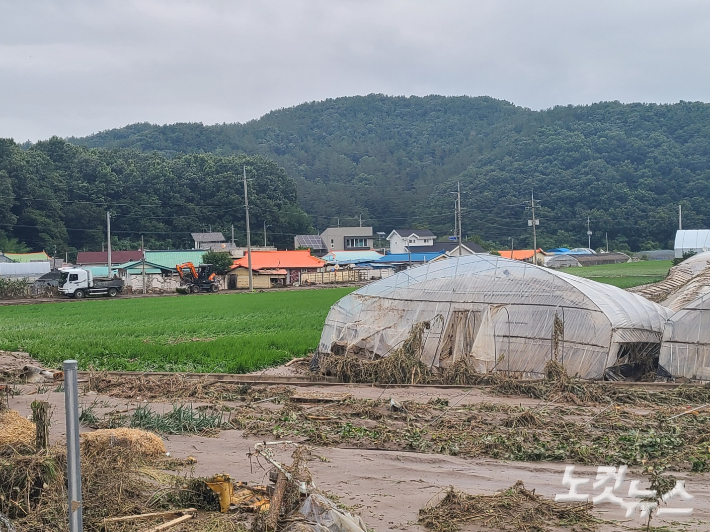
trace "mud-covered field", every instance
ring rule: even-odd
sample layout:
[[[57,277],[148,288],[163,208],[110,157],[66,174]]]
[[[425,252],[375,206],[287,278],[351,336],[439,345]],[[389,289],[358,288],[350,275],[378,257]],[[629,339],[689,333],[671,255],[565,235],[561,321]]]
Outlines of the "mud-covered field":
[[[372,530],[486,530],[490,529],[527,530],[641,530],[647,523],[639,507],[630,518],[618,504],[574,505],[575,510],[554,501],[556,495],[570,492],[563,482],[566,466],[575,465],[573,477],[590,480],[577,491],[596,497],[605,487],[594,488],[599,466],[630,466],[624,480],[613,492],[628,504],[631,481],[639,481],[638,488],[683,480],[692,500],[672,499],[666,508],[693,508],[692,516],[651,517],[656,530],[710,530],[710,427],[710,412],[701,407],[710,402],[710,390],[702,387],[653,388],[611,386],[572,380],[529,382],[500,380],[488,385],[456,388],[343,385],[335,386],[255,386],[186,379],[180,376],[127,378],[96,372],[81,385],[82,432],[101,428],[132,427],[159,433],[170,456],[163,474],[193,478],[228,472],[234,480],[265,485],[268,465],[246,455],[259,441],[292,440],[311,448],[307,466],[316,485],[344,507],[360,515]],[[12,384],[8,407],[28,416],[32,400],[47,400],[53,405],[52,441],[63,441],[63,393],[51,384]],[[242,530],[254,516],[201,512],[200,517],[172,530]],[[291,450],[277,449],[277,457],[290,464]],[[162,478],[165,490],[172,483]]]

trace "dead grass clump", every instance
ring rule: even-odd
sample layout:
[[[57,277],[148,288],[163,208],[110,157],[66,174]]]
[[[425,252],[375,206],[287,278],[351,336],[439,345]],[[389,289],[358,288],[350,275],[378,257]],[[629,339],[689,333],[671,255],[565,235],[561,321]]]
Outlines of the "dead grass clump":
[[[543,422],[539,415],[536,414],[529,410],[526,410],[521,413],[512,415],[507,418],[503,421],[503,426],[510,428],[531,427],[537,427],[542,426]]]
[[[170,398],[200,398],[206,396],[206,389],[211,385],[204,378],[196,379],[189,378],[185,375],[177,374],[151,377],[139,376],[127,378],[123,377],[115,377],[106,372],[91,372],[89,378],[88,389],[102,394],[129,399],[140,398],[145,399]]]
[[[401,345],[384,357],[376,360],[365,360],[351,354],[347,348],[344,355],[331,354],[320,357],[319,368],[323,374],[335,376],[340,382],[353,382],[395,384],[421,384],[428,383],[432,378],[432,371],[420,360],[423,348],[423,334],[430,326],[430,322],[421,322],[412,326],[408,336]]]
[[[65,531],[67,510],[66,473],[66,456],[64,447],[53,447],[44,452],[33,454],[21,454],[8,448],[0,452],[0,493],[4,494],[4,498],[0,498],[0,512],[16,520],[17,529],[29,532]],[[144,502],[152,487],[140,473],[140,459],[136,453],[124,448],[108,448],[99,453],[81,452],[82,475],[83,517],[85,530],[100,530],[103,518],[141,513],[147,509]],[[117,532],[130,529],[117,525],[111,530]]]
[[[35,424],[23,417],[15,410],[7,410],[0,412],[0,446],[13,445],[34,445],[36,433],[36,429]]]
[[[111,448],[124,448],[143,456],[157,456],[164,455],[166,451],[164,444],[161,438],[154,434],[143,430],[126,428],[119,428],[115,429],[100,429],[90,433],[81,434],[81,439],[82,447],[88,452],[96,454]]]
[[[496,373],[480,373],[475,370],[466,358],[461,358],[448,367],[439,370],[439,377],[442,384],[451,385],[495,385],[501,383],[502,377]]]
[[[34,450],[29,447],[16,448],[12,447],[2,447],[0,452],[0,513],[12,519],[20,519],[29,515],[34,510],[41,499],[45,488],[55,484],[56,479],[62,477],[63,456],[57,456],[56,450],[46,453],[34,454]]]
[[[457,532],[463,523],[475,523],[502,530],[511,530],[527,532],[541,532],[549,530],[553,527],[575,525],[578,530],[593,530],[597,528],[598,520],[591,515],[593,503],[556,503],[527,490],[521,481],[517,481],[514,486],[498,494],[492,495],[470,495],[457,491],[451,486],[445,496],[436,506],[423,508],[419,512],[419,523],[428,528],[437,532]]]

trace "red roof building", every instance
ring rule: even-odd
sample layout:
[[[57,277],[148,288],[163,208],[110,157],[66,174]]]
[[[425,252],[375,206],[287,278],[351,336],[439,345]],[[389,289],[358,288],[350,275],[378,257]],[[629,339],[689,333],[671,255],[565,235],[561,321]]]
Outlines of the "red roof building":
[[[281,270],[287,272],[286,284],[292,284],[300,281],[300,273],[315,272],[326,264],[324,261],[311,255],[309,250],[296,250],[294,251],[252,251],[252,270],[258,272],[266,270]],[[240,268],[248,268],[248,254],[245,253],[245,256],[234,261],[233,269]]]
[[[76,264],[80,266],[101,265],[106,265],[108,260],[107,251],[102,251],[100,252],[78,252],[77,257]],[[143,253],[140,249],[136,251],[112,251],[111,261],[113,265],[118,265],[133,261],[141,260],[143,257]]]

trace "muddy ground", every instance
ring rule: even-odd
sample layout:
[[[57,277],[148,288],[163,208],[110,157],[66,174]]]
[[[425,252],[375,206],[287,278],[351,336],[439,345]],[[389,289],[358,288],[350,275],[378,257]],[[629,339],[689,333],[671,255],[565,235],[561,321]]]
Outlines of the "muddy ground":
[[[621,452],[619,441],[611,439],[607,450],[597,442],[600,431],[614,432],[636,427],[640,436],[646,423],[660,434],[664,422],[655,416],[686,412],[691,405],[670,397],[671,405],[639,401],[626,404],[580,403],[576,398],[542,399],[521,395],[496,393],[491,387],[439,388],[389,388],[340,385],[311,387],[219,385],[186,383],[178,379],[116,379],[100,375],[82,384],[81,406],[92,413],[93,421],[82,426],[83,433],[129,417],[137,408],[149,406],[156,413],[169,412],[175,403],[222,414],[228,428],[196,434],[162,435],[171,458],[195,457],[197,462],[182,473],[201,477],[226,472],[234,479],[259,484],[268,483],[266,467],[246,455],[258,441],[285,439],[307,442],[313,449],[313,459],[307,464],[318,487],[336,496],[342,505],[360,514],[372,530],[426,530],[417,523],[419,509],[438,499],[449,486],[474,494],[492,494],[505,490],[521,479],[527,489],[550,498],[569,490],[561,484],[566,465],[576,465],[575,475],[594,481],[599,463],[615,464],[613,453]],[[625,498],[631,480],[641,480],[641,487],[647,487],[647,475],[642,469],[649,463],[668,462],[674,475],[686,481],[686,490],[696,498],[673,505],[693,509],[692,517],[654,518],[652,524],[666,531],[710,530],[710,472],[693,472],[699,446],[705,445],[706,417],[690,414],[676,419],[678,438],[688,431],[685,441],[665,444],[663,438],[647,440],[649,457],[638,456],[618,494]],[[32,400],[48,400],[53,408],[52,441],[63,440],[64,394],[50,383],[15,385],[8,405],[27,417]],[[607,503],[596,506],[593,513],[604,521],[598,531],[641,529],[646,522],[637,517],[626,519],[621,508]],[[29,362],[20,354],[0,356],[0,372]],[[476,525],[462,523],[463,531],[490,530]],[[273,369],[270,374],[293,374],[297,368]],[[279,451],[276,456],[289,463],[290,450]],[[540,451],[530,450],[529,441],[540,441]],[[580,445],[564,447],[564,439],[581,441]],[[544,442],[546,434],[562,443],[552,445]],[[602,491],[587,490],[594,495]]]

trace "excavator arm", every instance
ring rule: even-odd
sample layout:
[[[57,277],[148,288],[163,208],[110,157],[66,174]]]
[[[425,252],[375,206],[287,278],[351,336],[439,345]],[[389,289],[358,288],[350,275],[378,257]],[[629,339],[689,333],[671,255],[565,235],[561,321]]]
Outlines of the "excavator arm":
[[[198,275],[193,263],[187,262],[176,266],[176,268],[180,277],[184,282],[185,278],[185,274],[184,270],[188,268],[192,277],[191,281],[197,281]]]

